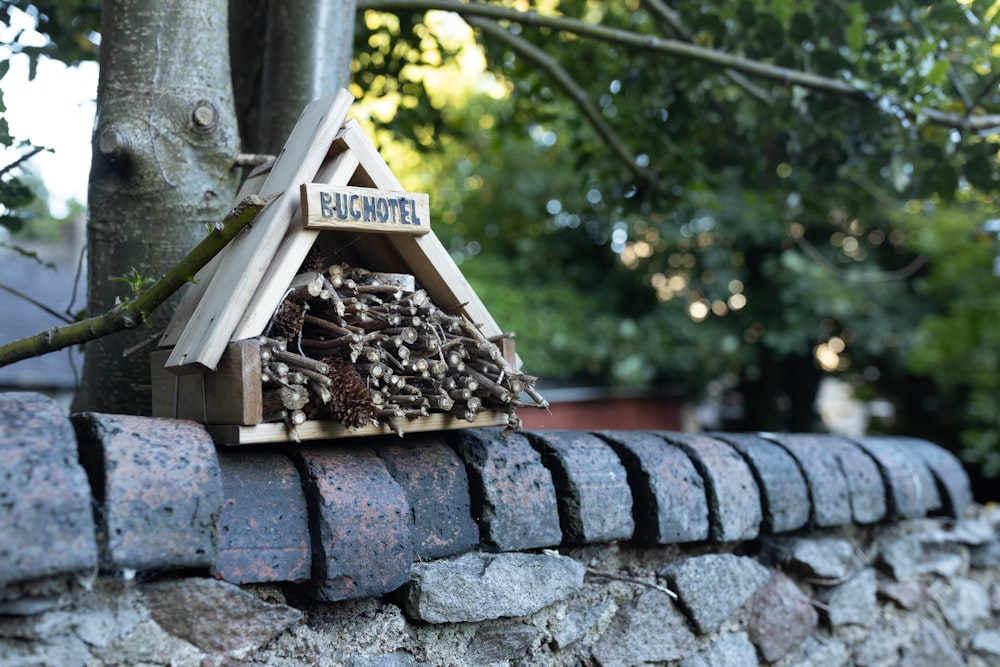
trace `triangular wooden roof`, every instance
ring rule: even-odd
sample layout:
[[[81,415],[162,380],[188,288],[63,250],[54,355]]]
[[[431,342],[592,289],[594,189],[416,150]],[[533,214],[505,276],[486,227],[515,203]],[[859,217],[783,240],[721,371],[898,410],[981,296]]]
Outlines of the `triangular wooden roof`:
[[[311,103],[303,112],[279,156],[269,167],[255,170],[239,192],[238,201],[250,194],[274,197],[252,223],[251,228],[239,236],[196,276],[196,283],[189,285],[159,345],[173,348],[165,367],[176,375],[214,370],[229,342],[261,335],[310,249],[318,242],[341,261],[348,261],[370,270],[411,273],[435,303],[444,308],[457,307],[489,337],[502,332],[433,231],[422,236],[309,230],[302,224],[299,187],[303,183],[324,183],[337,186],[347,185],[402,192],[402,186],[356,121],[344,121],[354,97],[344,90]]]

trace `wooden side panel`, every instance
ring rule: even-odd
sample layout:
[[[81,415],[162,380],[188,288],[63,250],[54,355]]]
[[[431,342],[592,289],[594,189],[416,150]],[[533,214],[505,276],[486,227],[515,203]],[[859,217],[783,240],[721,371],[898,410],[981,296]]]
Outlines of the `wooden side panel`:
[[[196,274],[194,283],[188,284],[173,316],[158,343],[158,347],[174,347],[216,271],[221,260],[218,254]],[[270,172],[273,161],[255,168],[246,179],[236,197],[236,203],[240,202],[246,197],[254,194],[259,195],[261,188]]]
[[[177,376],[163,369],[170,350],[156,350],[150,356],[153,397],[153,417],[188,419],[208,424],[254,425],[260,423],[262,418],[262,398],[260,348],[256,339],[248,339],[229,344],[215,372]]]
[[[169,349],[155,350],[150,355],[152,390],[152,417],[187,419],[204,423],[206,416],[202,376],[198,375],[177,376],[167,371],[164,367],[170,353]]]
[[[273,315],[303,261],[318,237],[319,231],[302,228],[299,214],[294,220],[264,275],[233,334],[233,338],[237,340],[260,335]],[[346,184],[358,167],[358,158],[344,147],[344,152],[326,160],[315,177],[319,183]]]
[[[313,183],[301,185],[302,215],[306,229],[317,229],[350,230],[367,233],[395,233],[417,235],[429,233],[430,229],[429,198],[427,194],[393,192],[373,188],[337,187]]]
[[[337,95],[325,97],[307,106],[262,187],[263,193],[282,192],[281,196],[269,203],[257,217],[249,230],[236,238],[222,254],[216,272],[178,340],[165,367],[175,374],[195,373],[216,368],[221,357],[288,230],[298,206],[298,184],[312,180],[323,162],[345,118],[353,98],[346,90]]]

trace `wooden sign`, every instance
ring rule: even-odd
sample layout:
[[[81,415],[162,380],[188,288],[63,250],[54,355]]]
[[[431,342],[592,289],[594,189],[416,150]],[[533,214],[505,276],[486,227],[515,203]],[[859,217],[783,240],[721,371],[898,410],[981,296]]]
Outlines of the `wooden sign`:
[[[429,200],[427,194],[411,193],[362,187],[332,186],[313,183],[301,185],[303,219],[306,228],[316,230],[331,229],[386,233],[400,233],[414,235],[427,234],[430,230]]]

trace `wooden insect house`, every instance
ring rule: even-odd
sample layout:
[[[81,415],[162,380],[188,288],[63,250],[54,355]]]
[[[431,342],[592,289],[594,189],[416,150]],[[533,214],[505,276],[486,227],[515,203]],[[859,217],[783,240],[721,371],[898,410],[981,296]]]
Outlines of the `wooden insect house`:
[[[209,263],[188,287],[151,360],[154,416],[185,418],[205,423],[219,443],[242,444],[437,430],[490,425],[519,426],[515,410],[527,394],[529,406],[548,406],[533,388],[535,379],[521,372],[511,338],[500,330],[430,227],[427,195],[406,192],[356,122],[345,120],[354,98],[343,91],[307,106],[278,158],[250,173],[236,200],[255,193],[269,201],[250,226]]]

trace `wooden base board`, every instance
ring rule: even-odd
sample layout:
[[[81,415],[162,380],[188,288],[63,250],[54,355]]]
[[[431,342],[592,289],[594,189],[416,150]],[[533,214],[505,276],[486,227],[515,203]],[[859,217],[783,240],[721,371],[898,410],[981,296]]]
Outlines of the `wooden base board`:
[[[206,429],[219,445],[283,444],[296,441],[283,423],[264,423],[251,426],[229,425],[206,425]],[[506,414],[494,411],[482,411],[473,423],[449,414],[436,413],[415,419],[399,419],[403,434],[505,425],[508,419]],[[349,429],[339,422],[329,421],[307,421],[296,428],[300,441],[376,436],[397,435],[389,425],[369,426],[356,429]]]

